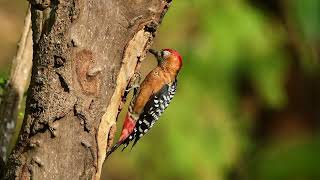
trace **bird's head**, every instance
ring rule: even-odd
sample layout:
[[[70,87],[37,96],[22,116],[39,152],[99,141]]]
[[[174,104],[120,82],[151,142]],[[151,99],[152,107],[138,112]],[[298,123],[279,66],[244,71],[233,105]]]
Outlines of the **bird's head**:
[[[178,70],[182,67],[182,58],[180,54],[175,50],[171,49],[163,49],[158,51],[151,49],[148,51],[153,54],[157,59],[159,65],[165,67],[169,67]]]

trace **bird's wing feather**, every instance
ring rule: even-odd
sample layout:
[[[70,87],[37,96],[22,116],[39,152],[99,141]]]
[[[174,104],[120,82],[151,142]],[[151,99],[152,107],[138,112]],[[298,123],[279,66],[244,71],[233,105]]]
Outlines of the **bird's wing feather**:
[[[140,115],[138,120],[133,131],[122,143],[124,146],[123,150],[127,147],[132,140],[135,139],[133,144],[132,147],[136,144],[139,139],[150,129],[159,118],[164,111],[167,107],[173,98],[176,91],[177,84],[177,80],[176,80],[170,85],[165,85],[156,93],[150,97],[143,111]]]

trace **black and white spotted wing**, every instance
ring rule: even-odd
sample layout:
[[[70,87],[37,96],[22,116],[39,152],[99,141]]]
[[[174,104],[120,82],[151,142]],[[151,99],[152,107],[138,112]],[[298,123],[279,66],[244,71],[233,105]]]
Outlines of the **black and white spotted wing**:
[[[150,130],[170,103],[174,96],[176,91],[177,84],[177,80],[176,80],[170,85],[166,85],[157,93],[152,96],[147,103],[137,122],[133,131],[128,138],[123,141],[125,142],[121,143],[125,145],[124,146],[123,151],[133,139],[135,139],[133,144],[132,147],[136,144],[139,139],[149,130]]]

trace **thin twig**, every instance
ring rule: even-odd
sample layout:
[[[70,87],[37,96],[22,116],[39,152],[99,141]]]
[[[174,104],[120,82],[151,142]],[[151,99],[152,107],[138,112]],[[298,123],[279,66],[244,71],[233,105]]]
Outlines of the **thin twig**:
[[[32,65],[32,41],[31,18],[30,8],[29,6],[27,14],[25,18],[25,22],[22,35],[20,41],[18,45],[16,56],[12,59],[11,71],[8,83],[5,88],[4,91],[0,106],[0,155],[5,163],[6,157],[8,153],[8,147],[10,143],[12,137],[15,132],[15,127],[17,119],[19,107],[20,103],[21,103],[30,74]]]

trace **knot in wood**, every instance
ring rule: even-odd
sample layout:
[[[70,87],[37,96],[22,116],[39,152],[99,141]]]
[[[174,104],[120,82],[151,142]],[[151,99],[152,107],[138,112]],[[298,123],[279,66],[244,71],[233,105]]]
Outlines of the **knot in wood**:
[[[90,72],[92,71],[90,70],[94,68],[95,63],[92,52],[89,50],[84,49],[76,53],[75,58],[76,58],[75,63],[76,61],[76,72],[78,81],[84,93],[90,95],[97,95],[99,91],[100,87],[100,83],[99,74],[96,74],[94,77]]]

